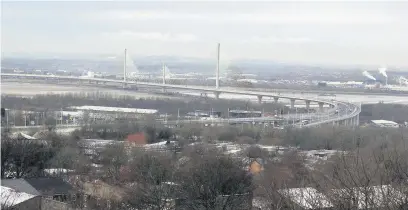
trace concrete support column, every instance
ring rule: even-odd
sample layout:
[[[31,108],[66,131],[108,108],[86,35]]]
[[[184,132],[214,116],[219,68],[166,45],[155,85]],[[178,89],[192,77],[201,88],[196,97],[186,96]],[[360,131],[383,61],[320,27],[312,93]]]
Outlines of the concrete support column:
[[[358,127],[359,125],[359,115],[357,115],[356,118],[356,123]]]
[[[293,99],[290,99],[291,104],[290,102],[290,108],[293,109],[295,108],[295,101],[297,100]]]
[[[127,88],[127,84],[125,83],[123,83],[122,86],[123,89],[126,89]]]
[[[262,95],[258,95],[257,97],[258,99],[258,103],[261,104],[262,104],[262,98],[263,96]]]
[[[273,97],[274,99],[274,103],[278,103],[279,97]]]
[[[317,103],[319,104],[319,111],[322,112],[324,111],[323,106],[324,108],[324,103],[322,102]]]
[[[306,109],[309,110],[310,109],[310,105],[311,101],[309,100],[305,100],[306,105]]]
[[[219,99],[219,96],[221,92],[217,91],[214,91],[214,95],[216,99]]]

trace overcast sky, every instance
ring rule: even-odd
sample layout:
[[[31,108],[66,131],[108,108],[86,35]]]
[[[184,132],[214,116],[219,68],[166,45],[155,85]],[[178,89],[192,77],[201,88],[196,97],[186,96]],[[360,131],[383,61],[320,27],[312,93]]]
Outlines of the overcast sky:
[[[275,2],[263,3],[241,2],[177,2],[82,2],[6,2],[2,1],[2,53],[6,55],[13,53],[102,53],[119,54],[127,47],[132,55],[169,55],[214,58],[216,43],[221,42],[221,59],[265,59],[280,62],[336,64],[359,64],[408,66],[408,2],[382,3],[378,2],[344,3],[323,2],[311,3],[281,3]]]

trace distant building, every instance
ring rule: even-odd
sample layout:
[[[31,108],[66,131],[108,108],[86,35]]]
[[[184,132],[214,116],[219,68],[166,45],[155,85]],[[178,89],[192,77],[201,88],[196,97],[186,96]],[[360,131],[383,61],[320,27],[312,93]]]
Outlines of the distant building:
[[[371,123],[371,125],[378,127],[396,128],[400,127],[399,126],[399,124],[393,121],[383,120],[372,120]]]
[[[129,134],[126,139],[126,142],[127,146],[143,146],[147,144],[147,138],[144,132],[138,132],[140,133]]]
[[[258,117],[262,117],[262,112],[260,111],[241,110],[229,110],[229,117],[232,118],[245,118]]]
[[[87,118],[90,120],[109,120],[132,119],[137,119],[145,115],[149,114],[153,115],[158,113],[158,110],[154,109],[145,109],[133,108],[115,107],[93,106],[73,106],[68,108],[71,110],[75,110],[78,112],[72,112],[62,111],[62,115],[68,119],[76,121],[72,119]]]
[[[189,112],[188,111],[187,116],[194,117],[200,117],[198,118],[207,117],[217,118],[221,117],[222,113],[219,111],[207,111],[197,110],[193,112]]]

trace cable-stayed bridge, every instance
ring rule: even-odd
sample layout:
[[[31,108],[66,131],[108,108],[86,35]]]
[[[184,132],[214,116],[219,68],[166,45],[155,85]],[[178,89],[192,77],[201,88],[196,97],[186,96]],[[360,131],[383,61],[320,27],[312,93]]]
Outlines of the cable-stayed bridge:
[[[290,108],[295,109],[295,101],[304,101],[307,110],[309,109],[311,103],[317,103],[319,106],[319,113],[308,116],[312,123],[308,124],[312,126],[328,123],[334,123],[341,122],[347,125],[358,125],[358,117],[361,110],[360,106],[345,102],[331,101],[324,100],[313,98],[306,98],[294,96],[283,95],[275,93],[245,90],[238,88],[220,87],[219,83],[220,79],[220,46],[218,43],[217,48],[217,58],[215,76],[216,83],[215,87],[190,86],[182,85],[167,84],[165,81],[174,76],[166,65],[162,63],[162,79],[161,83],[145,82],[136,81],[137,75],[141,75],[133,61],[125,48],[123,56],[123,79],[116,79],[96,78],[91,76],[85,77],[64,76],[46,75],[22,74],[1,74],[2,78],[6,77],[35,79],[50,79],[74,82],[90,82],[102,85],[109,83],[114,83],[119,84],[125,87],[132,85],[148,87],[152,87],[166,89],[187,90],[214,94],[215,98],[218,99],[222,93],[241,95],[256,96],[259,103],[262,103],[262,99],[266,97],[274,98],[273,99],[276,104],[281,99],[286,99],[290,101]],[[331,108],[329,112],[324,113],[324,105],[329,105]],[[265,118],[256,120],[266,121],[268,119]],[[341,111],[334,112],[336,109]]]

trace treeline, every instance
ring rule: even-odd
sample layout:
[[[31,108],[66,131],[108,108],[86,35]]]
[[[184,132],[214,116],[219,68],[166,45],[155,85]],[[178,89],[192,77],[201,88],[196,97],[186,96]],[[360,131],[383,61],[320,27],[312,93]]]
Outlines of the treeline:
[[[44,95],[36,95],[30,98],[7,95],[2,95],[1,100],[1,106],[8,109],[27,110],[38,111],[57,110],[71,106],[81,106],[86,105],[101,106],[124,107],[130,108],[157,109],[161,113],[165,113],[177,115],[178,111],[182,114],[197,110],[211,111],[211,110],[223,112],[224,116],[227,116],[228,109],[234,109],[255,110],[269,112],[273,112],[282,110],[286,113],[286,108],[281,104],[263,104],[251,103],[250,101],[234,100],[217,100],[210,98],[203,98],[187,96],[183,96],[183,99],[174,98],[170,99],[156,97],[148,98],[141,98],[123,95],[115,95],[110,93],[100,92],[94,92],[92,93],[75,93]]]

